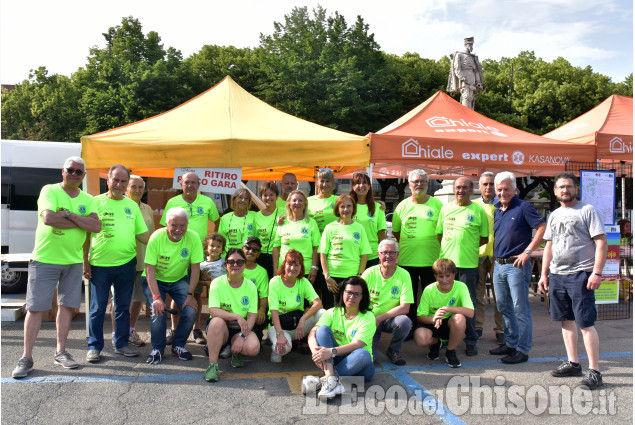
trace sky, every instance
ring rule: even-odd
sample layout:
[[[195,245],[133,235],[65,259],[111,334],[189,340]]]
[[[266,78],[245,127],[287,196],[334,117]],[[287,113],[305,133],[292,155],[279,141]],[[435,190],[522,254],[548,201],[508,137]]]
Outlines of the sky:
[[[326,9],[328,14],[338,11],[351,25],[360,14],[383,52],[401,55],[407,52],[417,53],[422,57],[436,60],[457,50],[462,50],[464,37],[475,36],[474,52],[481,60],[515,56],[522,51],[533,50],[538,57],[548,62],[562,56],[575,66],[585,67],[590,65],[594,71],[610,76],[614,82],[622,82],[633,70],[633,0],[407,0],[379,1],[323,0],[319,1],[263,0],[214,1],[188,0],[180,2],[160,0],[111,0],[104,2],[69,0],[0,0],[0,83],[14,84],[28,78],[29,70],[44,66],[52,73],[69,75],[86,64],[90,46],[106,47],[102,33],[119,24],[123,16],[132,16],[140,21],[145,31],[157,31],[166,49],[170,46],[180,50],[185,58],[198,51],[206,44],[242,47],[258,47],[260,34],[272,34],[274,22],[284,22],[284,17],[295,7],[307,6],[311,10],[319,4]]]

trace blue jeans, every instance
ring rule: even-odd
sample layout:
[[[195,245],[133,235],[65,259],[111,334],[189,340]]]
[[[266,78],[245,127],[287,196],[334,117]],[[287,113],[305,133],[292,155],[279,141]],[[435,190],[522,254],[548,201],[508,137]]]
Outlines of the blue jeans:
[[[170,295],[177,305],[179,309],[179,320],[176,328],[172,345],[174,347],[179,346],[184,348],[188,337],[192,330],[196,317],[196,310],[189,306],[183,308],[189,289],[189,277],[185,276],[176,282],[165,282],[157,280],[157,285],[163,302],[165,302],[166,294]],[[151,323],[151,343],[153,348],[163,352],[166,345],[166,313],[158,317],[152,308]],[[143,277],[142,284],[142,288],[148,304],[152,306],[153,303],[152,294],[149,288],[146,277]]]
[[[364,348],[357,349],[345,356],[337,356],[333,359],[335,369],[339,376],[363,376],[366,381],[370,381],[373,377],[375,373],[375,368],[370,353]],[[324,325],[319,327],[316,333],[316,340],[319,346],[331,348],[335,348],[339,346],[330,327]]]
[[[116,348],[122,348],[128,346],[130,323],[130,315],[129,310],[134,287],[136,262],[136,258],[122,265],[106,267],[91,266],[90,298],[89,329],[88,350],[94,349],[100,351],[104,348],[103,324],[111,287],[113,287],[113,300],[115,312],[115,335],[114,344]]]
[[[478,268],[457,268],[456,276],[456,280],[465,283],[468,289],[472,303],[475,307],[476,303],[476,289],[479,278]],[[471,318],[466,318],[466,328],[464,341],[467,346],[476,346],[478,338],[475,327],[476,325],[476,317],[475,315]]]
[[[504,334],[506,345],[516,349],[524,354],[528,354],[532,345],[532,318],[529,300],[529,284],[531,277],[531,261],[527,261],[524,267],[515,267],[511,264],[500,264],[496,262],[494,267],[493,284],[496,295],[497,308],[503,316],[505,325],[505,330]]]
[[[373,340],[373,350],[376,350],[378,344],[381,337],[382,332],[392,333],[392,339],[390,343],[389,348],[394,351],[401,351],[402,345],[403,342],[409,333],[412,327],[412,321],[405,315],[399,315],[391,319],[388,319],[380,323],[376,330]]]

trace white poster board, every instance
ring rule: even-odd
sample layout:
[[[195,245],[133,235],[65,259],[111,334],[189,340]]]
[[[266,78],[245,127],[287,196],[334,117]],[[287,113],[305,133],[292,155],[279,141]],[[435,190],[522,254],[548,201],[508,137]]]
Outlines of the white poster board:
[[[184,168],[175,168],[173,180],[173,188],[177,189],[181,189],[181,179],[183,175],[189,172],[195,172],[200,179],[200,186],[199,191],[223,194],[233,194],[241,185],[242,168],[191,168],[188,167]]]
[[[616,183],[615,179],[616,175],[614,171],[580,170],[580,200],[586,203],[593,205],[599,213],[604,225],[615,225],[615,197]]]

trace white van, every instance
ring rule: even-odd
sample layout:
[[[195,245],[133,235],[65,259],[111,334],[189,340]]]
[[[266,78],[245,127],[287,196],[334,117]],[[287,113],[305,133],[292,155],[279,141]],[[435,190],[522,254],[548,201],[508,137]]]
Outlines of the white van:
[[[61,169],[66,158],[81,155],[81,143],[46,142],[11,140],[1,140],[1,196],[2,202],[1,213],[2,277],[2,293],[12,293],[22,291],[26,286],[26,264],[34,246],[35,231],[37,224],[37,201],[41,188],[45,185],[62,181]]]

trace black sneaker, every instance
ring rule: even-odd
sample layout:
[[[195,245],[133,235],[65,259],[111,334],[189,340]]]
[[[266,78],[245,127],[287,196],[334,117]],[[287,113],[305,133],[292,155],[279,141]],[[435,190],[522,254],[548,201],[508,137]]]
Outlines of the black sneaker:
[[[193,338],[197,344],[201,345],[205,345],[207,341],[206,340],[201,329],[193,329],[192,334]]]
[[[478,353],[477,349],[475,345],[467,345],[466,348],[466,355],[469,356],[476,356]]]
[[[439,358],[439,354],[441,343],[439,339],[436,343],[429,346],[429,352],[426,357],[430,360],[436,360]]]
[[[510,355],[515,353],[516,349],[512,347],[510,347],[506,345],[500,345],[500,346],[496,348],[489,351],[490,354],[495,355]]]
[[[401,355],[399,351],[395,351],[391,349],[387,350],[387,355],[392,363],[398,366],[402,366],[406,364],[406,362]]]
[[[451,368],[457,368],[461,366],[461,363],[458,358],[456,354],[456,350],[446,350],[446,361]]]
[[[603,385],[602,377],[601,373],[592,369],[589,369],[580,384],[587,387],[592,391],[598,387]]]
[[[551,371],[551,375],[555,377],[581,376],[582,376],[582,372],[581,365],[575,366],[568,360],[562,362],[555,370]]]
[[[504,333],[497,333],[496,336],[496,340],[500,345],[504,345],[505,343]]]

